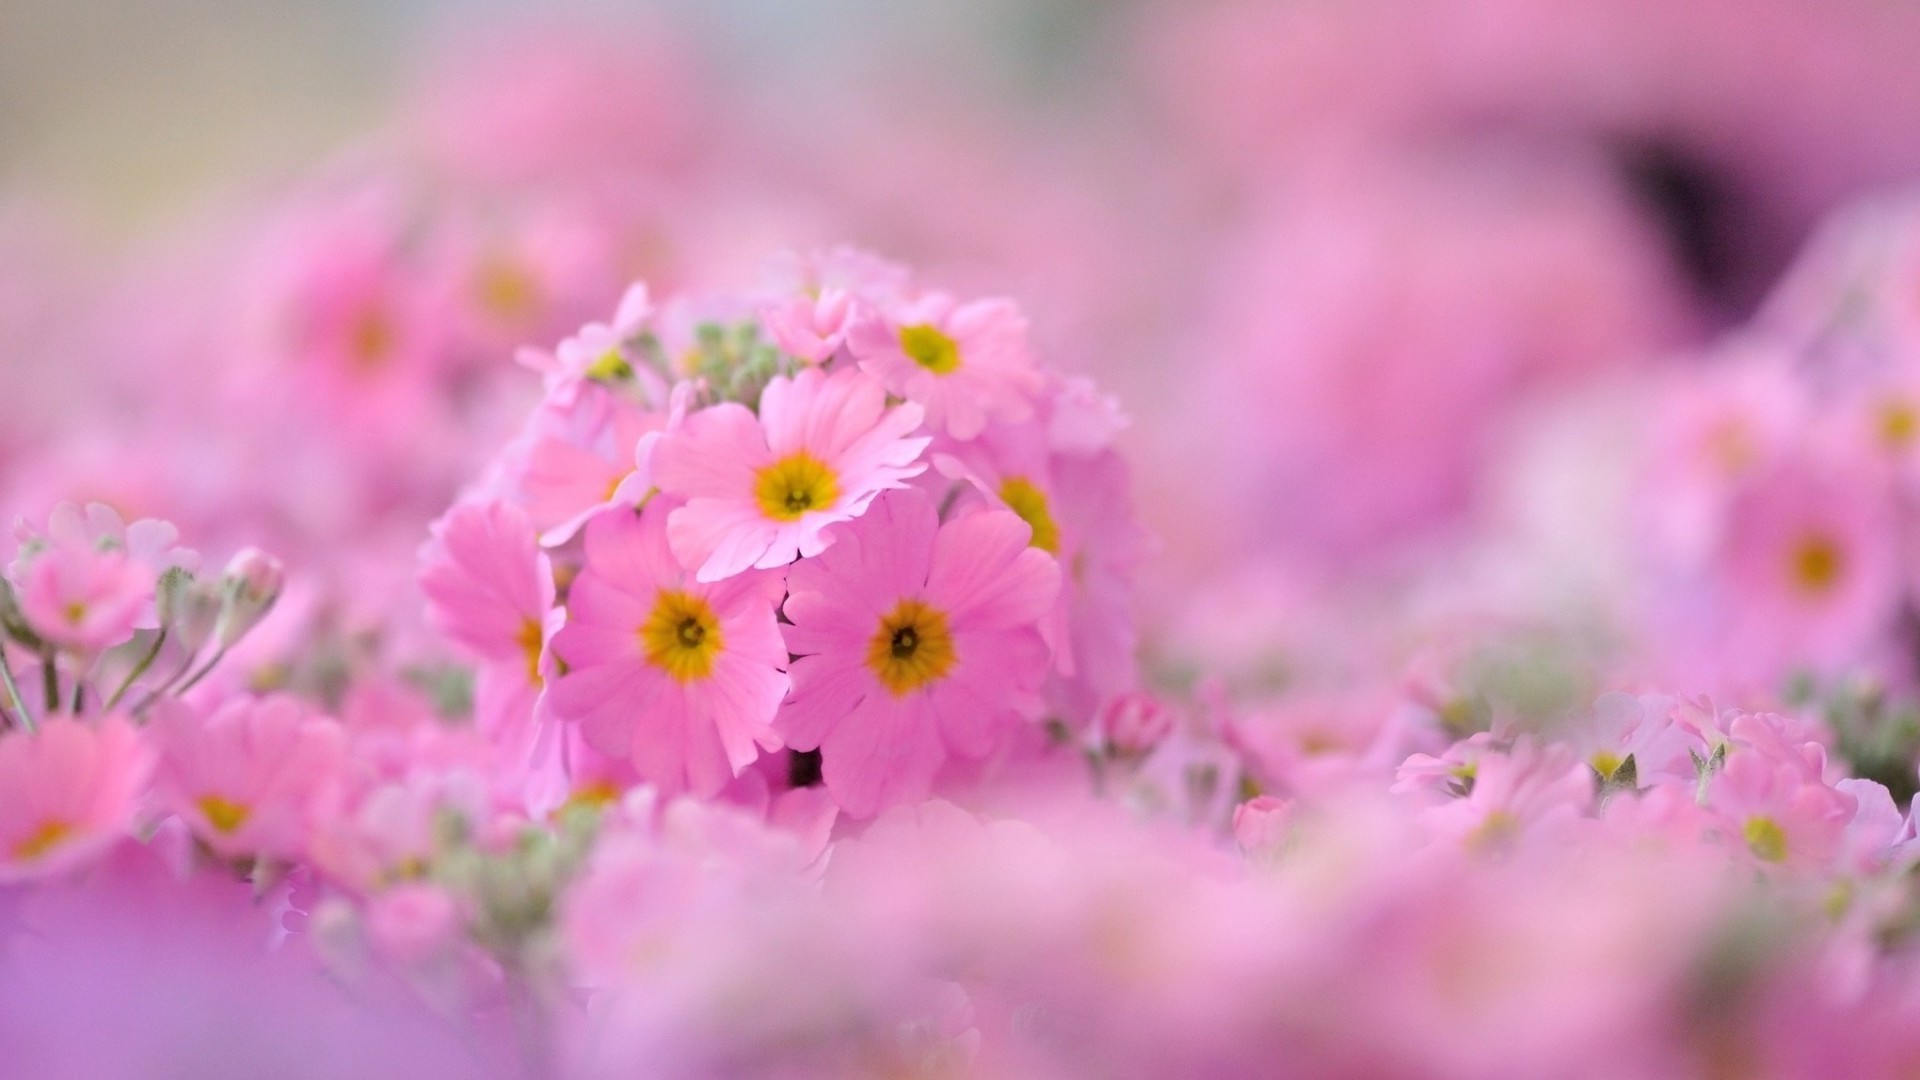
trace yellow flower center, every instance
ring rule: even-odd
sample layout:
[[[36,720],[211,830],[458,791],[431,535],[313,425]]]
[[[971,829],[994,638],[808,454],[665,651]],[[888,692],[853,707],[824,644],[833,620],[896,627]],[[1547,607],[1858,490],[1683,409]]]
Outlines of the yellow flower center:
[[[1737,418],[1728,418],[1712,428],[1707,437],[1707,446],[1710,457],[1726,474],[1736,476],[1744,473],[1757,463],[1760,457],[1760,448],[1753,433],[1745,423]]]
[[[1776,863],[1784,861],[1787,854],[1787,838],[1781,827],[1769,817],[1755,816],[1745,822],[1743,830],[1745,840],[1755,856],[1764,861]]]
[[[535,687],[543,685],[544,681],[540,670],[540,661],[543,647],[544,631],[541,621],[527,616],[522,622],[515,639],[525,658],[529,680]]]
[[[231,834],[245,824],[251,814],[251,809],[245,804],[230,800],[218,795],[206,795],[197,800],[196,804],[207,821],[215,830],[223,834]]]
[[[900,328],[899,339],[902,351],[922,367],[938,375],[947,375],[958,369],[962,362],[957,343],[949,335],[932,325],[918,324]]]
[[[1589,760],[1590,766],[1604,779],[1611,779],[1624,763],[1624,759],[1610,751],[1602,750],[1594,753]]]
[[[355,367],[362,372],[373,372],[385,366],[390,359],[399,338],[393,319],[382,306],[372,305],[362,311],[352,323],[348,341],[349,355]]]
[[[1920,434],[1920,411],[1912,402],[1899,397],[1883,402],[1879,410],[1877,427],[1880,438],[1887,447],[1894,450],[1903,450],[1909,447]]]
[[[717,616],[704,599],[686,592],[664,591],[658,594],[653,610],[638,632],[646,660],[682,683],[707,677],[724,643]]]
[[[83,622],[87,613],[86,605],[78,601],[73,601],[64,606],[63,615],[68,623],[76,626]]]
[[[508,258],[496,257],[485,260],[475,273],[474,292],[479,303],[487,312],[505,321],[515,322],[527,319],[536,312],[540,300],[538,283],[523,264]]]
[[[829,466],[805,450],[799,450],[757,471],[755,492],[758,505],[767,517],[783,522],[796,521],[808,512],[832,506],[839,497],[837,478]]]
[[[38,860],[69,839],[74,831],[73,825],[57,819],[49,819],[14,846],[13,855],[17,860],[28,861]]]
[[[585,375],[589,378],[601,381],[618,381],[630,378],[634,375],[634,370],[617,347],[610,347],[607,351],[585,369]]]
[[[1828,592],[1838,584],[1845,569],[1845,556],[1840,546],[1829,536],[1817,533],[1804,536],[1790,551],[1790,572],[1793,583],[1806,593],[1819,595]]]
[[[602,810],[618,802],[623,791],[610,781],[601,779],[587,782],[574,789],[561,807],[556,809],[553,816],[557,818],[573,809]]]
[[[898,698],[947,676],[957,658],[946,614],[918,599],[910,598],[901,601],[892,612],[882,618],[868,648],[867,664],[886,688]]]
[[[1058,526],[1051,514],[1048,498],[1042,490],[1024,477],[1010,477],[1003,481],[1000,488],[1000,496],[1010,509],[1029,525],[1032,533],[1031,545],[1052,554],[1058,554],[1060,543]]]

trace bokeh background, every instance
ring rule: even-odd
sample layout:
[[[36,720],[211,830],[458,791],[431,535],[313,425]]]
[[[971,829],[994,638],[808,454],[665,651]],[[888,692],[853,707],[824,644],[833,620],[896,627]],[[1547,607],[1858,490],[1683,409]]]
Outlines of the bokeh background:
[[[1118,0],[678,1],[626,4],[3,0],[0,4],[0,336],[9,388],[0,406],[0,480],[13,507],[77,493],[226,533],[247,530],[322,563],[341,537],[387,534],[405,551],[532,392],[511,356],[608,312],[624,281],[643,275],[660,288],[749,284],[765,252],[846,240],[915,264],[928,280],[1020,298],[1053,365],[1095,375],[1127,403],[1137,496],[1162,553],[1148,572],[1148,609],[1187,610],[1206,589],[1274,595],[1404,595],[1407,577],[1560,605],[1605,605],[1631,542],[1619,505],[1640,425],[1635,380],[1698,363],[1708,344],[1751,322],[1828,214],[1920,175],[1920,8],[1874,0]],[[287,368],[315,349],[256,332],[310,301],[299,264],[349,234],[405,249],[414,286],[476,307],[472,325],[382,390],[329,406]],[[269,408],[260,386],[292,388]]]

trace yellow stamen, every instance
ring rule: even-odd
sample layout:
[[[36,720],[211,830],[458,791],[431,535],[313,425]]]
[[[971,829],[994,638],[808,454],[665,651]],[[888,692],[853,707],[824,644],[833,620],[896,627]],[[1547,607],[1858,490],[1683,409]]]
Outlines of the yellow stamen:
[[[349,355],[355,367],[364,372],[376,371],[387,364],[397,344],[398,334],[392,319],[382,306],[372,305],[363,310],[353,322],[348,341]]]
[[[585,369],[585,376],[600,381],[617,381],[631,378],[635,371],[617,347],[612,347]]]
[[[33,832],[16,844],[13,849],[15,859],[25,861],[37,861],[69,839],[74,834],[74,828],[66,822],[56,819],[51,819],[44,822]]]
[[[902,327],[899,333],[900,345],[904,353],[925,369],[942,376],[950,374],[961,366],[962,360],[957,343],[946,333],[932,325],[919,324]]]
[[[767,517],[782,522],[796,521],[810,511],[825,509],[833,505],[839,496],[837,477],[829,466],[805,450],[799,450],[757,471],[755,492],[758,505]]]
[[[207,821],[215,830],[223,834],[230,834],[244,825],[251,815],[251,809],[245,804],[230,800],[218,795],[204,795],[195,802]]]
[[[1883,402],[1879,408],[1877,428],[1881,441],[1892,450],[1903,450],[1912,445],[1916,437],[1920,435],[1920,411],[1912,401],[1895,398]]]
[[[902,696],[944,678],[958,659],[945,613],[918,599],[901,600],[892,612],[882,618],[868,648],[867,664],[885,687],[896,696]]]
[[[84,620],[87,610],[84,603],[78,601],[68,602],[63,611],[63,615],[68,623],[77,626]]]
[[[638,632],[646,660],[682,683],[708,677],[724,643],[718,619],[705,599],[685,592],[664,591],[659,593],[653,611]]]
[[[1611,779],[1624,763],[1624,759],[1609,751],[1603,750],[1597,752],[1592,755],[1589,762],[1594,771],[1604,779]]]
[[[523,620],[515,639],[526,660],[529,681],[536,687],[544,685],[540,664],[544,641],[544,630],[541,621],[528,617]]]
[[[1824,534],[1814,533],[1801,538],[1790,553],[1790,572],[1793,583],[1805,592],[1818,595],[1828,592],[1838,585],[1845,570],[1845,555],[1839,544]]]
[[[538,283],[525,266],[514,260],[502,257],[495,257],[484,260],[475,273],[474,290],[479,303],[487,312],[505,321],[515,322],[524,321],[537,311],[540,299]]]
[[[1743,829],[1745,840],[1755,856],[1764,861],[1774,863],[1783,862],[1787,854],[1787,838],[1781,827],[1770,818],[1757,816],[1747,819]]]
[[[1031,545],[1053,554],[1058,554],[1060,543],[1058,527],[1050,512],[1050,506],[1046,493],[1024,477],[1010,477],[1003,481],[1000,488],[1001,497],[1008,507],[1030,526],[1032,532]]]

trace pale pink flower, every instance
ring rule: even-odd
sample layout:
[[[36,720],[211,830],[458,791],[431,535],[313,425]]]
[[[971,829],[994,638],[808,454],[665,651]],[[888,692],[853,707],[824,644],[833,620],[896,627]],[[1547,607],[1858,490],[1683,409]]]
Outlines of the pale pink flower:
[[[143,613],[150,612],[157,579],[154,571],[122,550],[63,543],[38,554],[27,568],[20,584],[20,607],[38,635],[55,644],[85,654],[96,654],[131,638]]]
[[[962,302],[945,293],[933,292],[889,306],[857,320],[848,337],[848,347],[863,368],[881,381],[889,392],[925,407],[928,425],[960,440],[972,439],[984,429],[989,419],[1016,424],[1031,417],[1045,385],[1028,346],[1026,319],[1010,301],[995,299]]]
[[[763,324],[784,351],[809,363],[821,363],[832,357],[843,346],[861,302],[872,303],[896,298],[906,282],[905,269],[856,248],[840,247],[803,254],[784,253],[769,260],[763,272],[770,297],[758,309]]]
[[[1724,840],[1730,848],[1747,852],[1758,862],[1795,868],[1824,869],[1839,852],[1842,838],[1858,807],[1855,797],[1826,784],[1800,755],[1770,752],[1755,746],[1736,746],[1705,786],[1705,805],[1720,816],[1728,834]]]
[[[1481,754],[1469,779],[1470,789],[1463,796],[1424,811],[1424,820],[1438,835],[1458,840],[1472,850],[1503,851],[1528,837],[1564,835],[1567,829],[1592,811],[1595,799],[1595,783],[1590,768],[1559,746],[1522,738],[1507,751]]]
[[[91,725],[63,717],[47,717],[35,733],[14,731],[0,736],[0,851],[0,883],[50,875],[81,866],[127,835],[154,762],[152,752],[124,717],[114,713]]]
[[[847,813],[864,818],[887,806],[922,796],[949,752],[980,758],[1000,744],[1009,725],[1037,713],[1037,691],[1050,658],[1038,628],[1060,585],[1058,564],[1030,543],[1030,530],[1015,514],[988,509],[941,524],[930,499],[916,490],[883,496],[863,517],[836,530],[837,541],[820,557],[797,565],[789,581],[786,640],[793,654],[793,694],[775,724],[790,747],[821,750],[826,786]]]
[[[654,481],[663,492],[686,500],[667,521],[673,552],[703,582],[717,581],[749,568],[772,569],[821,552],[828,542],[821,532],[830,524],[859,516],[879,492],[900,486],[926,468],[918,459],[929,438],[909,436],[921,425],[922,409],[913,403],[887,408],[885,391],[877,381],[853,369],[830,374],[811,368],[770,381],[760,399],[758,416],[741,404],[726,402],[689,415],[679,430],[668,434],[653,450]]]
[[[154,713],[153,730],[160,759],[154,785],[161,804],[181,817],[204,843],[223,856],[269,855],[289,858],[302,854],[310,826],[341,777],[346,757],[346,738],[336,722],[311,713],[299,700],[283,694],[257,699],[235,697],[205,715],[172,700],[162,701]]]
[[[774,618],[782,590],[781,574],[745,571],[714,583],[697,580],[674,559],[666,538],[674,506],[660,498],[638,513],[613,509],[591,520],[586,531],[586,563],[568,595],[568,623],[554,636],[553,649],[567,669],[550,690],[549,703],[558,717],[578,722],[589,745],[611,757],[630,760],[641,776],[667,791],[713,795],[761,753],[781,745],[769,723],[787,690],[786,653]]]
[[[686,393],[670,394],[672,403],[665,412],[644,408],[594,381],[578,384],[571,393],[551,396],[534,415],[527,432],[510,444],[504,456],[501,494],[524,506],[545,545],[558,545],[570,539],[589,516],[633,491],[636,474],[642,474],[648,448],[660,432],[673,424],[684,406]]]

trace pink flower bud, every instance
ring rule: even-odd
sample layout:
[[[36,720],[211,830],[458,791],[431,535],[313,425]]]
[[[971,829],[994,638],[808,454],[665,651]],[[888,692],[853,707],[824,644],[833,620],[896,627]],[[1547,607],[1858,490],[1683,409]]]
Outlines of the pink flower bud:
[[[1144,755],[1169,736],[1173,728],[1173,714],[1149,694],[1135,692],[1121,695],[1109,702],[1099,717],[1100,732],[1106,744],[1114,754],[1125,756]]]
[[[1272,854],[1278,852],[1285,840],[1292,814],[1292,804],[1288,801],[1271,795],[1260,795],[1236,807],[1233,817],[1233,828],[1236,841],[1242,850],[1249,854]]]

